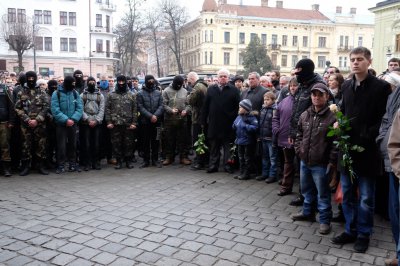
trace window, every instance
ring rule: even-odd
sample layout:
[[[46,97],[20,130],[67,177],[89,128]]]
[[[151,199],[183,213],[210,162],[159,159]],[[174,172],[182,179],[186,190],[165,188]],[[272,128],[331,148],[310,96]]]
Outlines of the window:
[[[224,43],[230,43],[230,32],[224,32]]]
[[[308,58],[307,55],[302,55],[302,59],[307,59]]]
[[[8,22],[16,22],[16,9],[14,8],[8,8]]]
[[[345,36],[345,44],[344,42],[345,47],[348,47],[349,45],[349,36]]]
[[[395,44],[395,50],[396,52],[400,52],[400,34],[398,34],[396,35]]]
[[[206,50],[204,58],[204,64],[207,64],[208,54]]]
[[[281,58],[281,66],[283,67],[287,67],[287,55],[282,55]]]
[[[96,42],[96,52],[103,52],[103,40],[99,39],[97,39]]]
[[[213,30],[210,30],[210,42],[213,42]]]
[[[240,53],[239,56],[239,65],[243,65],[244,57],[242,53]]]
[[[298,36],[293,36],[292,42],[292,46],[298,46]]]
[[[326,61],[326,57],[324,56],[318,56],[318,68],[325,68],[326,64],[325,65]]]
[[[17,9],[17,21],[20,22],[24,22],[22,23],[26,22],[26,10],[24,9]]]
[[[209,31],[205,30],[205,42],[208,42],[208,32]]]
[[[209,64],[212,65],[213,63],[213,53],[214,52],[210,51],[210,57]]]
[[[102,27],[102,15],[100,14],[96,14],[96,27]]]
[[[347,65],[347,57],[344,57],[343,62],[343,67],[345,67],[346,69]]]
[[[277,54],[276,53],[272,53],[271,56],[271,58],[272,66],[275,67],[277,66]]]
[[[106,40],[106,57],[110,57],[110,40]]]
[[[47,76],[48,78],[49,74],[49,68],[41,67],[39,67],[39,74],[42,76]]]
[[[294,68],[296,65],[298,61],[298,56],[296,55],[292,55],[292,62],[291,66]]]
[[[44,10],[43,13],[43,20],[44,24],[52,24],[51,13],[52,12],[48,10]]]
[[[74,69],[72,68],[63,68],[63,72],[64,76],[73,76]]]
[[[229,65],[230,63],[230,53],[228,52],[224,52],[224,65]]]
[[[60,25],[67,25],[67,12],[63,11],[60,11]]]
[[[363,38],[364,37],[360,36],[358,38],[358,46],[363,46]]]
[[[342,34],[340,37],[340,42],[339,40],[340,46],[341,47],[345,46],[344,45],[344,37]]]
[[[303,47],[308,47],[308,36],[303,36]]]
[[[76,12],[69,12],[69,25],[72,26],[76,26]]]
[[[239,44],[245,44],[245,33],[244,32],[240,32],[239,35]]]
[[[272,37],[272,45],[276,46],[278,42],[278,36],[275,34],[273,34]]]
[[[68,51],[68,38],[60,38],[60,51]]]
[[[319,37],[318,42],[318,47],[321,48],[326,48],[326,37]]]
[[[286,35],[282,35],[282,46],[287,46],[287,44],[288,36]]]
[[[96,0],[97,3],[102,3],[102,0]]]
[[[257,36],[257,34],[255,33],[251,33],[250,36],[250,41],[254,41]]]
[[[42,21],[42,10],[34,10],[34,23],[36,24],[40,24],[44,23]]]
[[[45,37],[45,51],[52,51],[52,37]]]
[[[111,29],[110,24],[110,16],[106,15],[106,32],[110,33],[108,32],[110,32],[110,27]]]
[[[69,38],[69,51],[72,52],[76,52],[77,50],[77,39],[75,38]]]
[[[43,37],[36,36],[35,39],[35,50],[39,51],[43,51]]]
[[[265,46],[267,45],[267,35],[265,34],[261,34],[261,44]]]

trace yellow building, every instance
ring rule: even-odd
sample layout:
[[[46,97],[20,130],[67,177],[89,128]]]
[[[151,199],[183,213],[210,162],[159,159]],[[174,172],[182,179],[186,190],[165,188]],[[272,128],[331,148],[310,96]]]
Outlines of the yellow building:
[[[265,46],[275,68],[280,69],[282,73],[288,73],[301,58],[311,58],[316,66],[316,72],[322,73],[326,67],[326,62],[330,61],[332,65],[339,66],[343,72],[349,72],[348,55],[349,50],[360,43],[368,48],[372,48],[373,33],[374,29],[372,23],[366,23],[357,19],[356,9],[352,8],[350,13],[346,14],[342,13],[341,7],[337,7],[331,18],[319,12],[319,5],[314,5],[308,10],[292,9],[284,8],[284,1],[276,1],[276,6],[272,7],[268,5],[268,0],[260,0],[260,6],[252,6],[228,4],[226,0],[220,0],[218,4],[213,0],[204,0],[202,10],[198,18],[184,25],[181,44],[182,52],[182,61],[185,73],[193,70],[199,72],[214,73],[221,68],[227,68],[233,73],[239,72],[243,70],[241,53],[247,46],[253,36],[257,35]],[[168,74],[177,74],[176,62],[170,59],[168,63]],[[153,68],[149,62],[149,69]]]
[[[375,32],[373,66],[377,71],[378,73],[387,69],[387,63],[390,58],[395,57],[400,58],[400,2],[397,0],[389,0],[377,3],[375,7],[368,9],[375,14]]]

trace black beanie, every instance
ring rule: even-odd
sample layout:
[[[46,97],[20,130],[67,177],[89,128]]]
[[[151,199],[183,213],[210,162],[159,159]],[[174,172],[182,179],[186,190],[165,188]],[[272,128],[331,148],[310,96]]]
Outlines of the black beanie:
[[[90,76],[89,78],[88,76],[87,83],[90,81],[96,81],[96,79],[94,77]]]
[[[122,81],[125,83],[127,82],[127,80],[125,76],[123,75],[119,75],[117,78],[117,82]]]
[[[294,74],[297,76],[297,80],[301,83],[302,83],[312,78],[314,74],[315,65],[313,61],[311,59],[305,58],[306,59],[302,59],[296,64],[295,69],[300,68],[302,69]]]
[[[80,74],[83,75],[83,72],[80,70],[75,70],[73,74],[74,78],[76,74]]]
[[[182,86],[184,82],[184,78],[182,76],[178,75],[174,77],[172,84],[172,88],[176,90],[179,90]]]
[[[26,82],[26,75],[23,73],[21,73],[20,75],[19,73],[18,82],[20,85],[24,85]]]
[[[146,75],[145,78],[145,83],[146,83],[150,80],[152,79],[155,80],[154,76],[152,75]]]
[[[75,78],[71,76],[66,76],[64,79],[63,86],[65,89],[69,91],[74,89],[75,85],[72,84],[75,82]]]
[[[26,75],[26,82],[28,87],[30,88],[34,88],[36,86],[37,76],[36,72],[32,71],[27,71],[25,75]],[[29,80],[29,78],[32,78],[33,76],[34,80]]]
[[[47,84],[48,84],[48,87],[51,87],[58,86],[58,82],[57,81],[52,79],[53,80],[49,80]]]

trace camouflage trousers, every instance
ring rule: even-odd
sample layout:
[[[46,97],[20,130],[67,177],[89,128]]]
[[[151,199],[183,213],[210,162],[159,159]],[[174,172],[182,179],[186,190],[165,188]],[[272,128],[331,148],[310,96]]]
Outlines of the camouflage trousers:
[[[187,135],[187,123],[186,119],[173,119],[164,121],[165,139],[163,143],[163,149],[165,153],[165,157],[168,159],[174,159],[176,151],[180,156],[180,158],[187,158],[189,149],[189,145]]]
[[[134,130],[128,129],[128,127],[124,125],[125,126],[114,126],[114,127],[111,131],[111,137],[112,149],[113,157],[117,159],[130,158],[133,156],[134,146],[134,136],[136,129]]]
[[[7,127],[7,123],[1,123],[0,126],[0,143],[1,157],[1,161],[9,162],[11,161],[10,152],[10,128]]]
[[[22,126],[21,128],[22,154],[22,160],[28,160],[32,159],[32,154],[35,154],[38,159],[46,159],[46,129],[45,125],[40,125],[35,128],[31,128]]]

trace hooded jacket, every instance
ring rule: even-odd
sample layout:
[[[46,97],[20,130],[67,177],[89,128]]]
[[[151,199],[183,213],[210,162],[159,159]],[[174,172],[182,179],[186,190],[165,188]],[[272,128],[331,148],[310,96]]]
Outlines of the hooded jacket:
[[[243,115],[238,115],[234,122],[233,123],[232,128],[235,130],[236,134],[235,144],[242,145],[248,145],[256,142],[256,135],[258,128],[258,121],[256,116],[251,112]]]
[[[54,120],[57,123],[55,124],[63,126],[66,125],[67,120],[70,119],[77,123],[78,123],[82,116],[83,112],[83,103],[81,98],[75,90],[65,90],[63,86],[59,86],[57,90],[53,92],[51,99],[51,109]]]
[[[262,140],[266,140],[275,141],[275,139],[272,128],[272,120],[277,107],[276,103],[268,107],[264,106],[263,106],[260,113],[260,136],[259,136]]]
[[[95,121],[98,123],[96,124],[101,124],[103,120],[104,116],[105,104],[105,99],[103,95],[97,89],[93,92],[89,92],[87,89],[79,96],[82,98],[83,106],[82,122],[83,124],[87,124],[91,121]]]
[[[278,105],[274,116],[272,120],[272,130],[277,140],[278,147],[289,148],[293,148],[293,145],[289,144],[288,140],[290,128],[290,121],[292,113],[294,98],[294,96],[289,93],[289,96],[285,97]]]
[[[152,116],[156,115],[159,123],[164,111],[163,103],[163,99],[160,90],[154,85],[150,88],[143,85],[142,89],[137,95],[137,100],[138,110],[140,114],[139,123],[144,124],[149,124]]]

